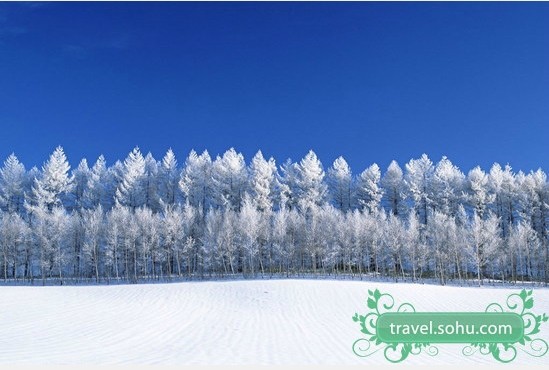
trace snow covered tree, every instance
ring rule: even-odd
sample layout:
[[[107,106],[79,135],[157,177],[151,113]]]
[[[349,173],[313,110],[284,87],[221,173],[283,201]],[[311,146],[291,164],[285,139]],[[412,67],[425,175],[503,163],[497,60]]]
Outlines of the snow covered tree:
[[[2,262],[2,275],[5,281],[9,278],[17,278],[17,270],[20,262],[25,262],[20,258],[24,256],[25,249],[25,245],[29,233],[29,229],[25,221],[16,213],[5,213],[0,215],[0,243]]]
[[[383,176],[381,182],[384,189],[384,194],[387,211],[396,216],[401,215],[404,211],[405,207],[404,202],[405,197],[404,188],[403,172],[397,162],[393,160],[389,165],[387,170]]]
[[[471,242],[471,248],[470,253],[475,265],[477,276],[479,286],[483,284],[484,273],[487,265],[495,256],[502,241],[500,236],[499,225],[500,220],[493,214],[489,214],[488,218],[484,220],[475,214],[472,221],[470,234]]]
[[[143,207],[136,210],[135,214],[135,218],[138,228],[137,244],[139,247],[138,254],[141,256],[140,261],[137,261],[141,269],[140,276],[148,276],[151,274],[155,278],[159,273],[162,277],[163,273],[161,266],[164,261],[165,254],[160,250],[160,224],[158,214],[153,213],[151,209]]]
[[[366,216],[357,209],[352,212],[348,213],[346,220],[344,221],[348,227],[346,231],[350,238],[350,248],[353,255],[355,264],[360,276],[369,269],[370,263],[370,252],[368,248],[367,237],[368,237],[366,233],[367,229],[365,225]]]
[[[465,177],[461,171],[447,158],[443,157],[436,165],[432,176],[431,193],[430,197],[432,201],[433,209],[452,216],[456,215],[462,199],[462,195],[464,191]]]
[[[381,176],[381,172],[377,164],[374,163],[360,174],[357,180],[356,189],[356,196],[358,205],[360,209],[365,209],[368,213],[373,213],[379,210],[384,191],[380,184]]]
[[[403,279],[405,279],[403,266],[406,243],[406,229],[402,221],[397,216],[390,214],[385,225],[383,238],[391,268],[395,281],[398,281],[399,274],[401,274]]]
[[[145,206],[151,210],[156,213],[160,211],[162,207],[160,199],[158,192],[159,169],[159,165],[150,152],[145,157],[145,177],[144,181],[145,195]]]
[[[3,166],[0,170],[0,200],[3,210],[12,213],[20,213],[23,209],[25,188],[27,175],[24,165],[20,163],[16,156],[12,153],[4,162]]]
[[[69,251],[67,247],[67,240],[66,235],[70,221],[69,216],[62,207],[56,206],[49,211],[46,207],[35,207],[33,211],[33,221],[32,228],[33,236],[38,248],[39,262],[42,280],[56,276],[62,280],[63,278],[63,271],[67,263],[70,259]]]
[[[201,208],[203,216],[205,216],[207,211],[212,204],[212,162],[209,153],[205,150],[200,156],[193,150],[192,150],[186,160],[184,170],[182,171],[179,183],[180,188],[190,205],[196,208]]]
[[[183,256],[183,248],[185,236],[183,213],[180,207],[167,206],[164,210],[161,222],[161,233],[163,237],[162,241],[166,255],[165,259],[167,262],[167,274],[170,276],[177,271],[177,275],[181,277],[182,273],[181,260]],[[187,264],[189,267],[190,263]]]
[[[101,205],[99,205],[94,209],[85,210],[82,214],[82,223],[84,231],[84,238],[83,251],[86,261],[89,261],[93,269],[93,273],[97,282],[100,278],[100,260],[103,253],[102,247],[103,243],[104,223],[104,213]]]
[[[127,226],[130,222],[131,215],[128,208],[118,204],[109,211],[106,215],[105,235],[106,239],[105,252],[104,258],[105,262],[105,267],[107,271],[107,278],[113,277],[117,279],[121,278],[124,273],[128,278],[129,263],[128,261],[129,257],[127,254],[129,248],[125,247],[131,242],[126,236]],[[122,267],[120,264],[122,261]]]
[[[328,186],[333,205],[338,209],[344,212],[351,210],[352,186],[352,175],[351,170],[344,158],[340,156],[333,163],[332,167],[328,169]]]
[[[457,229],[454,217],[450,216],[436,210],[433,214],[432,220],[427,226],[427,237],[431,247],[430,253],[432,259],[435,275],[443,286],[445,285],[448,279],[449,271],[451,264],[451,257],[452,247],[457,241]]]
[[[278,181],[280,189],[280,200],[281,208],[294,209],[298,207],[298,191],[299,193],[298,184],[299,164],[292,162],[291,159],[287,159],[281,167],[282,175],[277,181]]]
[[[549,253],[549,183],[543,170],[513,173],[510,166],[493,165],[488,175],[477,166],[466,176],[444,156],[434,167],[426,155],[407,163],[405,176],[394,160],[382,177],[377,165],[370,166],[352,181],[350,169],[342,157],[336,160],[325,176],[321,163],[312,150],[298,163],[287,160],[278,175],[274,159],[267,160],[258,151],[247,168],[242,155],[231,149],[213,163],[207,152],[199,156],[192,150],[182,171],[178,171],[175,156],[170,149],[159,163],[149,154],[145,159],[136,147],[123,162],[117,161],[108,168],[102,155],[90,170],[84,159],[69,177],[70,168],[59,146],[40,171],[34,167],[28,173],[14,155],[9,155],[0,171],[0,279],[56,279],[93,277],[97,280],[115,278],[135,282],[142,278],[160,279],[186,275],[190,277],[234,273],[327,274],[337,273],[410,278],[415,281],[433,277],[443,283],[475,277],[480,283],[488,277],[502,281],[544,281],[548,279]],[[353,200],[346,199],[350,182]]]
[[[414,208],[422,223],[426,225],[428,220],[429,206],[431,205],[432,199],[430,199],[432,177],[433,175],[433,164],[426,154],[424,154],[418,159],[412,159],[405,165],[406,169],[405,182],[409,193],[414,203]]]
[[[499,164],[495,163],[490,170],[489,177],[489,182],[490,190],[495,196],[493,206],[493,210],[496,216],[499,217],[500,221],[501,236],[505,238],[509,235],[510,227],[515,222],[517,209],[516,198],[517,200],[517,189],[515,180],[515,176],[510,166],[507,164],[503,170]]]
[[[492,203],[495,197],[494,194],[490,193],[488,185],[488,175],[478,166],[468,172],[466,186],[467,199],[478,216],[482,218],[484,215],[488,206]]]
[[[100,155],[95,163],[89,171],[88,183],[84,193],[85,203],[87,208],[95,208],[100,205],[101,205],[104,210],[109,210],[113,204],[113,197],[110,188],[114,188],[112,172],[107,169],[105,159],[103,155]]]
[[[231,148],[224,153],[222,157],[218,156],[212,166],[212,180],[214,192],[214,197],[218,207],[227,208],[235,211],[239,211],[241,207],[242,198],[246,190],[247,182],[247,170],[243,155],[235,151],[234,148]]]
[[[178,183],[180,174],[177,165],[177,160],[174,153],[171,148],[170,148],[162,159],[161,165],[158,170],[158,192],[160,199],[164,205],[175,205],[179,198]]]
[[[384,254],[382,250],[384,238],[384,231],[386,220],[386,212],[379,212],[371,215],[366,213],[363,214],[364,219],[363,223],[364,227],[364,232],[366,236],[366,241],[365,245],[368,247],[370,259],[368,267],[368,272],[374,273],[376,277],[381,273],[381,269],[384,265]]]
[[[247,266],[250,273],[255,275],[256,269],[255,270],[256,264],[258,261],[263,275],[264,272],[264,265],[262,257],[260,254],[261,242],[261,232],[262,226],[261,213],[255,205],[250,196],[247,193],[244,197],[242,208],[240,213],[239,222],[240,243],[246,254],[243,265]]]
[[[32,203],[40,207],[44,207],[51,212],[55,206],[62,206],[62,197],[70,191],[73,184],[72,179],[68,174],[70,167],[68,163],[62,147],[58,146],[44,165],[42,169],[42,173],[39,178],[35,178],[32,190]]]
[[[291,256],[294,249],[294,243],[292,243],[292,236],[288,231],[288,222],[289,214],[291,211],[284,207],[273,215],[273,222],[271,230],[271,239],[273,250],[273,263],[276,264],[276,271],[280,273],[284,272],[289,273]]]
[[[74,209],[80,211],[85,205],[85,194],[87,193],[90,174],[90,170],[86,159],[82,159],[78,166],[72,173],[73,183],[74,185],[72,189],[71,195],[71,207],[66,207],[70,210]]]
[[[512,253],[516,255],[516,270],[515,279],[520,278],[522,282],[534,280],[535,276],[537,255],[541,245],[538,235],[528,222],[523,220],[516,225],[514,225],[509,238],[509,245]]]
[[[122,205],[130,207],[133,210],[144,205],[147,200],[147,192],[146,183],[147,177],[145,160],[138,147],[135,147],[125,160],[123,166],[123,171],[121,175],[121,180],[116,190],[116,202]]]
[[[257,209],[262,212],[272,211],[276,195],[276,165],[274,159],[265,160],[260,150],[258,151],[252,160],[250,168],[250,187],[251,195]]]
[[[299,194],[299,205],[301,210],[306,213],[307,211],[324,204],[327,191],[327,187],[323,180],[325,175],[322,165],[320,161],[311,149],[306,156],[300,161],[298,168],[298,174],[297,183]]]
[[[405,246],[412,270],[412,279],[415,281],[422,278],[423,272],[427,267],[426,263],[428,258],[428,253],[427,246],[420,232],[421,226],[416,214],[412,210],[408,218],[408,224],[406,230],[406,242]]]
[[[545,283],[549,283],[549,250],[547,226],[547,221],[549,214],[549,187],[546,174],[540,169],[527,175],[522,182],[521,186],[517,182],[516,186],[522,190],[522,197],[518,197],[520,201],[524,204],[523,212],[526,219],[529,219],[532,229],[536,231],[538,238],[541,243],[541,249],[544,254],[538,257],[544,262],[543,274]]]

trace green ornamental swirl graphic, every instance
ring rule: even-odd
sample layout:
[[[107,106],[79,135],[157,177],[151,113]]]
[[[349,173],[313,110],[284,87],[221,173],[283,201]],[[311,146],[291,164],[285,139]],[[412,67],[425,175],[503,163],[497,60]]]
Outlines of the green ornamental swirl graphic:
[[[534,302],[532,295],[532,290],[527,291],[523,289],[520,293],[514,293],[508,296],[506,303],[507,309],[505,310],[499,303],[492,303],[486,308],[485,312],[513,312],[518,314],[523,320],[525,332],[522,338],[515,343],[473,343],[469,346],[463,348],[462,353],[468,357],[478,352],[483,355],[491,355],[497,360],[501,362],[506,363],[513,361],[517,355],[517,345],[520,345],[519,349],[531,356],[536,357],[544,356],[548,352],[549,346],[545,340],[540,338],[533,338],[532,336],[540,332],[540,327],[542,322],[547,322],[549,318],[545,313],[542,315],[536,315],[530,311],[533,308]]]
[[[389,293],[381,293],[377,288],[375,291],[368,290],[367,306],[370,311],[364,315],[357,313],[352,317],[353,321],[359,323],[361,332],[366,336],[355,341],[352,346],[353,353],[360,357],[368,357],[379,351],[383,351],[384,357],[392,363],[398,363],[403,361],[411,355],[418,355],[422,353],[435,357],[439,352],[438,348],[430,343],[420,341],[416,343],[387,343],[382,341],[378,335],[377,321],[381,315],[388,312],[405,313],[416,313],[413,305],[409,303],[401,303],[395,311],[395,300]],[[508,296],[506,303],[506,310],[500,303],[491,303],[484,312],[502,313],[507,312],[516,313],[523,320],[524,334],[515,343],[471,343],[462,349],[462,355],[471,356],[477,353],[484,355],[491,355],[495,360],[505,363],[513,361],[517,356],[517,349],[535,357],[542,357],[548,352],[549,346],[543,338],[534,338],[534,335],[539,333],[541,324],[548,321],[547,314],[537,315],[531,311],[534,304],[532,290],[528,291],[523,289],[520,293],[514,293]]]

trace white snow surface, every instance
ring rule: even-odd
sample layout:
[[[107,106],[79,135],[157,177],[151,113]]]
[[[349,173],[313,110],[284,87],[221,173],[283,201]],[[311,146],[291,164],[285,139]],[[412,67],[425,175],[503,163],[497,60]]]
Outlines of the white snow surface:
[[[483,311],[488,304],[495,302],[503,304],[509,294],[519,292],[521,288],[461,287],[335,280],[237,280],[131,285],[91,286],[0,287],[0,364],[192,364],[215,365],[353,364],[358,365],[387,363],[381,351],[366,358],[359,358],[351,350],[353,342],[363,336],[358,323],[351,321],[355,312],[367,313],[366,301],[369,289],[378,289],[393,296],[398,304],[410,301],[418,311]],[[477,354],[466,358],[461,352],[464,345],[439,344],[439,355],[432,357],[424,353],[404,360],[410,364],[424,364],[497,363],[493,358]],[[534,289],[534,313],[549,313],[549,289]],[[546,364],[549,356],[534,358],[518,350],[516,364]],[[549,323],[544,323],[538,336],[549,342]]]

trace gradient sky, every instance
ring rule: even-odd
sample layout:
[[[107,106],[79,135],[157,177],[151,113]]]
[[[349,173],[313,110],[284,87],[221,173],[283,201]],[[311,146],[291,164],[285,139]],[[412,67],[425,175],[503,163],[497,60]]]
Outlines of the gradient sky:
[[[344,155],[356,174],[375,161],[384,169],[393,158],[402,164],[426,152],[436,162],[445,154],[465,172],[478,164],[488,170],[493,162],[510,163],[515,170],[549,169],[549,3],[0,3],[0,162],[13,152],[29,167],[42,164],[57,145],[63,145],[73,167],[84,156],[92,163],[103,152],[109,164],[124,157],[136,145],[160,159],[171,146],[182,164],[190,149],[207,150],[214,156],[233,146],[250,160],[258,148],[281,163],[288,157],[299,161],[312,147],[327,168],[337,156]]]

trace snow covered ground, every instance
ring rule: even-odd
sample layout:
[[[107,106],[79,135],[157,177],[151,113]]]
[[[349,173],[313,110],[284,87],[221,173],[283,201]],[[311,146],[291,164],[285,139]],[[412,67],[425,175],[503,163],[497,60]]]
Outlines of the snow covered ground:
[[[516,292],[521,288],[470,288],[350,281],[316,280],[261,280],[257,281],[217,281],[113,286],[13,287],[0,287],[0,364],[122,364],[234,364],[238,365],[265,364],[347,364],[364,365],[370,363],[387,364],[381,352],[366,358],[358,358],[351,350],[352,343],[362,336],[358,324],[351,319],[355,312],[366,312],[367,290],[376,288],[393,295],[397,302],[411,302],[418,311],[481,311],[491,302],[504,303],[508,294]],[[491,357],[476,355],[465,358],[461,353],[462,345],[439,345],[439,354],[433,358],[425,354],[410,357],[405,363],[423,364],[496,363]],[[549,289],[534,289],[534,313],[549,313]],[[549,357],[533,358],[519,351],[515,364],[546,364]],[[549,341],[549,324],[544,324],[539,337]]]

